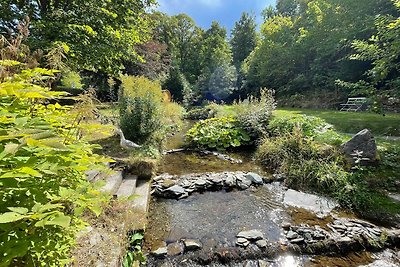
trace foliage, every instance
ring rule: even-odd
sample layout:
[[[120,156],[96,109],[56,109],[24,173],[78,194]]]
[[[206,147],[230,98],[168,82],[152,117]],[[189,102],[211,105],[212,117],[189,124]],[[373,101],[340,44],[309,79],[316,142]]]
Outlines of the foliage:
[[[222,118],[213,118],[201,121],[195,124],[194,127],[189,130],[186,135],[186,141],[191,145],[203,148],[207,147],[213,149],[224,150],[230,147],[238,147],[249,143],[250,138],[246,132],[240,127],[235,119],[228,117],[224,117]]]
[[[386,90],[392,96],[400,96],[399,84],[400,86],[400,80],[399,76],[400,72],[400,44],[398,37],[400,34],[400,18],[397,17],[400,12],[400,0],[392,0],[397,9],[396,16],[390,14],[379,16],[375,19],[375,25],[376,33],[370,36],[368,40],[354,40],[351,45],[356,52],[350,56],[350,59],[359,61],[370,62],[371,66],[365,71],[365,77],[357,82],[349,83],[339,81],[345,88],[349,88],[356,92],[363,88],[367,88],[363,95],[371,96],[375,96],[373,107],[376,112],[380,113],[382,109],[379,105],[381,101],[376,96],[382,94],[381,90]]]
[[[239,69],[242,63],[249,55],[253,51],[257,44],[257,37],[255,17],[251,16],[247,13],[243,12],[239,21],[234,23],[235,25],[232,31],[230,42],[232,48],[233,62],[235,66]]]
[[[272,169],[277,169],[278,172],[283,173],[286,177],[285,182],[291,187],[303,189],[312,188],[320,191],[324,191],[342,183],[346,176],[346,172],[340,167],[338,154],[330,147],[322,145],[303,136],[303,132],[296,127],[292,133],[285,133],[272,139],[266,138],[262,143],[257,151],[256,158],[265,166]]]
[[[182,125],[182,121],[184,110],[182,106],[177,103],[173,102],[168,102],[164,103],[164,120],[166,125],[170,128],[169,132],[171,133],[175,133]]]
[[[224,100],[228,99],[231,94],[237,89],[236,87],[237,75],[236,68],[232,65],[225,63],[215,69],[210,78],[209,82],[208,91],[212,96],[214,98],[218,100]]]
[[[148,27],[149,20],[146,11],[156,2],[152,0],[124,0],[116,2],[104,0],[76,1],[57,1],[53,0],[45,1],[32,0],[26,1],[17,1],[13,0],[4,2],[0,8],[0,34],[17,33],[17,23],[27,16],[31,19],[30,34],[30,46],[35,49],[47,50],[62,43],[68,55],[68,65],[74,69],[82,69],[100,71],[112,74],[117,74],[121,70],[123,60],[137,59],[136,45],[146,40],[149,36]]]
[[[134,262],[138,262],[141,264],[145,264],[146,262],[146,258],[142,251],[142,249],[141,244],[144,236],[142,233],[136,232],[138,233],[134,233],[129,236],[129,241],[130,247],[122,263],[122,267],[129,267],[133,266]]]
[[[212,110],[210,107],[196,107],[198,108],[194,108],[188,111],[184,114],[184,118],[192,120],[206,120],[204,119],[212,118],[211,114],[210,114]]]
[[[68,107],[59,105],[55,100],[64,94],[60,92],[53,92],[46,86],[54,76],[55,71],[40,68],[24,69],[22,63],[13,62],[21,68],[7,73],[0,84],[0,115],[1,133],[0,144],[2,152],[0,158],[1,195],[0,216],[0,238],[2,261],[0,266],[7,266],[18,261],[24,265],[63,266],[70,261],[69,251],[74,242],[74,236],[84,224],[79,217],[87,208],[98,215],[102,209],[102,204],[109,199],[103,196],[86,181],[84,170],[103,168],[105,160],[92,153],[93,146],[79,139],[79,131],[78,124],[81,119],[81,114],[73,116]]]
[[[64,73],[63,74],[61,78],[61,84],[63,87],[77,89],[82,89],[83,87],[79,73],[72,71],[68,71]]]
[[[266,20],[261,27],[262,41],[250,55],[245,62],[246,78],[243,90],[254,91],[261,87],[275,88],[278,98],[297,93],[320,91],[336,92],[336,98],[340,97],[335,80],[358,81],[369,64],[347,60],[353,54],[352,43],[354,39],[364,39],[374,33],[373,20],[379,14],[388,14],[394,11],[388,0],[371,1],[367,0],[356,1],[348,0],[313,0],[309,1],[281,0],[277,2],[277,9],[266,12]]]
[[[273,136],[277,136],[286,134],[291,133],[297,130],[301,131],[304,136],[311,137],[318,135],[319,133],[323,133],[333,126],[331,126],[322,119],[318,117],[303,115],[299,116],[293,116],[289,118],[283,117],[277,117],[272,119],[268,127],[269,133]]]
[[[153,82],[144,77],[121,76],[122,86],[122,91],[119,102],[120,108],[120,126],[125,135],[126,139],[131,140],[135,142],[142,143],[155,141],[157,144],[161,143],[166,127],[164,120],[164,116],[163,97],[161,87],[158,82]]]
[[[163,82],[162,87],[165,89],[170,91],[173,99],[178,102],[187,104],[191,102],[190,100],[192,92],[192,90],[191,86],[184,76],[178,69],[174,68],[172,69],[171,69],[169,74],[166,80]]]
[[[244,129],[249,133],[253,140],[257,140],[263,136],[267,133],[267,129],[270,119],[272,115],[272,111],[275,109],[276,105],[273,95],[273,91],[265,89],[260,89],[260,97],[258,98],[251,96],[246,99],[242,101],[237,102],[233,107],[236,113],[236,117],[240,125]]]

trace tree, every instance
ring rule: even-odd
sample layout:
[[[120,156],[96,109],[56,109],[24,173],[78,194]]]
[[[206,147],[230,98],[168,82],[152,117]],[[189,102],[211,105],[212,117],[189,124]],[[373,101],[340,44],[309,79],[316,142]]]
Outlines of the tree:
[[[232,31],[232,37],[230,43],[232,48],[233,60],[234,65],[239,69],[241,64],[243,60],[247,58],[252,51],[253,51],[257,44],[257,37],[255,17],[251,16],[247,13],[243,12],[241,17],[239,21],[235,23],[235,25]]]
[[[235,67],[231,64],[225,63],[215,69],[215,70],[211,76],[209,82],[209,92],[215,100],[227,100],[232,93],[236,90],[237,72]]]
[[[189,99],[192,91],[190,85],[183,74],[180,72],[178,68],[172,68],[167,78],[162,85],[162,88],[170,91],[171,94],[173,99],[178,102],[183,102]]]
[[[90,0],[86,1],[70,0],[26,0],[22,1],[12,0],[2,1],[0,12],[0,30],[2,34],[12,34],[16,32],[17,22],[26,16],[31,19],[30,29],[31,33],[29,43],[33,49],[39,48],[45,50],[61,44],[68,56],[68,65],[75,69],[83,69],[95,71],[100,71],[112,74],[116,74],[122,67],[122,60],[138,60],[135,46],[147,40],[149,36],[148,17],[145,11],[156,2],[152,0],[119,0],[117,5],[115,1],[101,0]]]
[[[366,71],[363,79],[355,83],[344,83],[340,81],[338,83],[347,88],[352,89],[355,94],[360,93],[371,96],[378,100],[381,98],[378,96],[385,92],[390,96],[400,97],[400,42],[399,38],[400,34],[400,0],[393,1],[398,13],[393,15],[389,14],[384,16],[380,16],[375,19],[375,23],[376,33],[367,40],[357,40],[353,41],[352,46],[356,51],[351,57],[352,60],[362,61],[370,63],[369,67]],[[375,103],[379,105],[381,103]]]
[[[297,0],[278,0],[276,5],[277,13],[284,16],[293,16],[296,14],[297,14],[299,6],[299,1]]]

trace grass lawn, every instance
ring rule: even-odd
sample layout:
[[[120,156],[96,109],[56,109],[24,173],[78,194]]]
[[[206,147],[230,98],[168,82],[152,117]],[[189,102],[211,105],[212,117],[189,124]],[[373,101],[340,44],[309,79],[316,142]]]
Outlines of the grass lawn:
[[[388,114],[385,116],[373,113],[361,112],[346,112],[323,110],[294,109],[293,109],[279,109],[274,112],[274,116],[290,116],[302,114],[319,117],[323,119],[334,126],[338,132],[354,134],[363,129],[366,128],[370,129],[375,136],[400,136],[400,114]]]

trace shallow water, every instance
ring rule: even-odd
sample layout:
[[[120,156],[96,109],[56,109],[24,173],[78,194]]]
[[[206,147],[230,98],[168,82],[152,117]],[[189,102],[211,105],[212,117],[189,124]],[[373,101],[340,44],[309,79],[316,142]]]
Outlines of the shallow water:
[[[280,225],[284,219],[288,218],[288,214],[281,208],[281,205],[267,186],[263,186],[254,190],[238,191],[227,192],[223,191],[217,192],[206,192],[202,194],[195,194],[186,199],[180,200],[162,199],[154,200],[151,206],[151,216],[152,222],[147,230],[153,240],[164,240],[168,243],[183,239],[197,239],[205,243],[210,241],[215,242],[217,246],[234,247],[237,233],[244,230],[258,229],[262,231],[267,239],[274,242],[278,241],[281,235]],[[147,247],[153,250],[160,244],[156,242],[152,244]],[[166,219],[165,213],[169,214]]]
[[[227,191],[196,193],[185,199],[179,200],[153,198],[150,207],[150,221],[145,234],[144,250],[148,252],[183,239],[196,239],[202,242],[204,252],[219,248],[235,247],[236,236],[240,231],[255,229],[261,230],[270,242],[279,242],[282,238],[283,233],[281,227],[282,222],[289,222],[296,224],[318,225],[325,229],[326,224],[334,220],[332,216],[343,217],[355,217],[352,214],[335,210],[336,204],[327,199],[313,195],[286,189],[282,184],[276,182],[243,191]],[[251,152],[229,153],[230,157],[243,160],[243,164],[235,164],[212,155],[204,155],[192,151],[169,154],[163,157],[158,173],[167,173],[175,175],[181,175],[193,173],[202,173],[232,171],[248,171],[255,172],[267,178],[271,176],[253,162]],[[272,259],[264,259],[270,267],[323,266],[369,266],[378,259],[387,260],[388,266],[398,266],[396,262],[397,252],[389,253],[384,252],[375,254],[363,252],[354,253],[341,257],[330,257],[322,256],[316,257],[305,255],[296,256],[289,254],[280,255]],[[184,257],[158,259],[150,258],[148,266],[202,266]],[[243,260],[243,262],[234,262],[224,263],[214,262],[206,266],[244,266],[249,267],[258,265],[258,260]],[[181,147],[184,143],[184,134],[181,132],[170,138],[167,149],[175,149]],[[193,122],[185,122],[184,131],[190,128]]]

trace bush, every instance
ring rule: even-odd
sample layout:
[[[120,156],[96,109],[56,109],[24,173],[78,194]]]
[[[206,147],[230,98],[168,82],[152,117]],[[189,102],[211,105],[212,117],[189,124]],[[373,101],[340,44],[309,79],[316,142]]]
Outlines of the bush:
[[[183,123],[182,121],[184,110],[184,108],[178,104],[174,102],[166,102],[164,107],[165,113],[165,118],[164,116],[165,123],[168,127],[169,132],[175,132],[180,129]]]
[[[73,89],[82,89],[83,87],[79,73],[72,71],[68,71],[64,73],[63,73],[61,77],[61,85],[66,88]]]
[[[295,129],[299,129],[304,136],[311,137],[315,136],[326,131],[333,127],[322,119],[317,117],[304,115],[298,115],[300,116],[295,116],[288,118],[287,117],[273,118],[270,123],[268,127],[268,131],[271,136],[278,136],[287,134],[292,133]]]
[[[121,77],[122,85],[122,91],[119,102],[120,108],[120,126],[127,139],[140,143],[146,143],[156,141],[157,143],[161,143],[166,129],[165,118],[165,112],[163,104],[163,96],[160,84],[159,83],[151,81],[144,77],[123,76]]]
[[[74,245],[75,235],[85,226],[80,217],[83,212],[88,209],[99,215],[103,204],[109,199],[92,188],[91,184],[86,181],[85,170],[104,167],[105,160],[94,154],[92,150],[95,146],[78,139],[79,133],[78,124],[83,115],[71,113],[69,109],[56,103],[48,104],[64,93],[51,91],[42,86],[54,78],[54,71],[39,69],[23,69],[14,74],[6,73],[7,77],[0,82],[0,118],[1,122],[0,145],[1,154],[0,161],[1,191],[0,214],[0,251],[1,259],[0,266],[63,266],[71,262],[70,249]],[[14,62],[15,66],[24,66],[18,62]]]
[[[276,105],[275,101],[273,97],[273,91],[265,89],[261,89],[260,94],[261,92],[260,98],[256,98],[252,96],[243,101],[236,102],[233,109],[236,111],[236,117],[241,127],[247,131],[253,139],[259,139],[267,133],[268,125],[270,119],[272,115],[272,111],[275,109]]]
[[[184,118],[186,119],[195,120],[204,120],[210,118],[212,118],[212,111],[210,107],[198,107],[200,108],[195,108],[188,111],[184,114]]]
[[[293,133],[284,135],[270,139],[264,139],[256,154],[256,158],[262,165],[285,175],[288,186],[299,189],[304,189],[311,188],[324,191],[331,189],[333,184],[342,184],[347,174],[340,166],[341,158],[334,148],[324,145],[318,143],[309,138],[305,138],[299,129],[295,129]]]
[[[243,129],[239,127],[237,120],[229,117],[224,117],[222,118],[213,118],[201,121],[195,124],[195,126],[188,131],[186,135],[186,139],[189,144],[195,146],[202,148],[206,148],[206,147],[214,149],[222,150],[226,149],[230,147],[238,147],[249,143],[250,139],[247,133]]]

